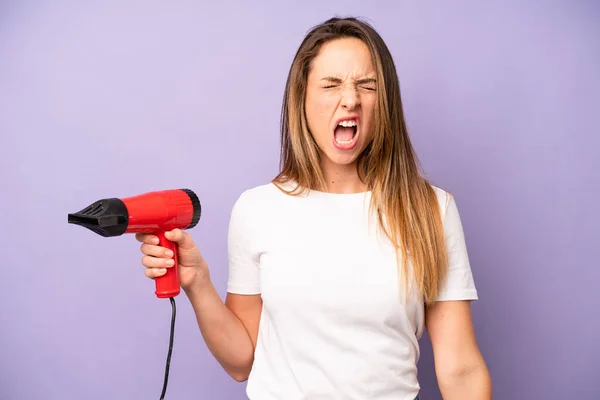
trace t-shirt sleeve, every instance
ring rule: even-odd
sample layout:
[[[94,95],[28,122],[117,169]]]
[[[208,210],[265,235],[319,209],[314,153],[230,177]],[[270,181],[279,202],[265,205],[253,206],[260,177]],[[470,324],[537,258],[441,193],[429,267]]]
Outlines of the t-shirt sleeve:
[[[253,242],[252,225],[250,221],[251,213],[251,209],[247,193],[243,193],[237,200],[234,205],[231,211],[228,235],[228,262],[229,274],[227,286],[227,291],[231,293],[248,295],[260,293],[260,279],[259,260],[253,249]]]
[[[438,301],[463,300],[477,300],[478,296],[471,268],[462,225],[461,220],[455,199],[450,193],[446,193],[444,208],[445,210],[442,215],[446,244],[448,253],[449,269],[447,278],[438,297]]]

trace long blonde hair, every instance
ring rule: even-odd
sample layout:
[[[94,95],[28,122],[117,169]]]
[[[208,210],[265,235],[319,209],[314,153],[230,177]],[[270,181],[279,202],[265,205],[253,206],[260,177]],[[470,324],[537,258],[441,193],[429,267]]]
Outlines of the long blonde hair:
[[[409,259],[412,265],[412,276],[424,301],[428,303],[435,301],[447,271],[447,257],[439,205],[433,188],[420,173],[417,158],[408,135],[403,112],[399,84],[393,59],[385,43],[376,31],[367,23],[354,18],[332,18],[310,30],[298,49],[290,69],[285,90],[281,118],[281,171],[273,180],[277,186],[294,180],[301,192],[287,191],[288,194],[298,194],[307,189],[324,190],[326,185],[321,167],[319,148],[309,132],[304,105],[307,82],[311,62],[325,42],[344,37],[359,38],[369,47],[377,74],[377,99],[374,138],[358,158],[358,171],[361,178],[371,192],[371,207],[376,213],[379,225],[401,255],[405,288],[408,288]]]

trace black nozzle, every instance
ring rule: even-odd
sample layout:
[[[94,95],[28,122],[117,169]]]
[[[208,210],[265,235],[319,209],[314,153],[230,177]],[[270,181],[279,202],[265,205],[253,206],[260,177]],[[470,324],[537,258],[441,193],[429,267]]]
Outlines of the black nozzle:
[[[192,190],[188,189],[180,189],[183,191],[189,196],[193,206],[193,215],[192,220],[186,229],[190,229],[195,227],[198,223],[200,219],[201,215],[201,205],[198,197]]]
[[[101,236],[106,237],[119,236],[126,232],[128,224],[128,211],[123,201],[117,198],[110,198],[97,201],[78,212],[68,214],[68,223],[79,225],[87,228]]]

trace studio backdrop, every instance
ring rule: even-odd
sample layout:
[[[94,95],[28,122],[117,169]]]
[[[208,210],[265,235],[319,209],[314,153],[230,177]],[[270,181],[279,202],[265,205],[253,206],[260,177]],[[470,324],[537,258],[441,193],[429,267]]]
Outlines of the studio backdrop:
[[[372,23],[390,47],[398,70],[408,127],[425,173],[434,184],[454,194],[460,212],[480,300],[472,304],[477,337],[492,376],[495,399],[600,399],[600,347],[598,234],[600,69],[600,6],[594,1],[545,2],[519,1],[411,2],[407,1],[357,1],[247,2],[67,1],[58,2],[4,1],[0,4],[0,280],[0,400],[152,399],[160,396],[169,337],[170,303],[154,295],[154,283],[144,276],[139,245],[131,235],[109,240],[67,223],[67,215],[101,198],[128,196],[160,189],[191,188],[202,202],[202,219],[191,232],[209,263],[214,284],[224,299],[227,277],[227,229],[232,205],[243,190],[269,181],[278,172],[280,110],[287,73],[296,49],[310,27],[332,16],[358,16]],[[245,384],[231,380],[208,352],[184,294],[177,297],[178,311],[167,399],[244,399]],[[428,336],[423,337],[419,368],[423,400],[439,399]]]

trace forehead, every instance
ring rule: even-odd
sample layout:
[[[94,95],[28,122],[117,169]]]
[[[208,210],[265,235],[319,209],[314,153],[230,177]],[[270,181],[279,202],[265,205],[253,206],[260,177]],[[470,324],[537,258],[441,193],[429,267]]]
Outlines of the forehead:
[[[354,38],[341,38],[323,44],[319,52],[312,63],[311,74],[333,76],[341,78],[360,78],[368,75],[370,76],[374,75],[375,69],[373,65],[369,49],[365,43],[358,39]]]

